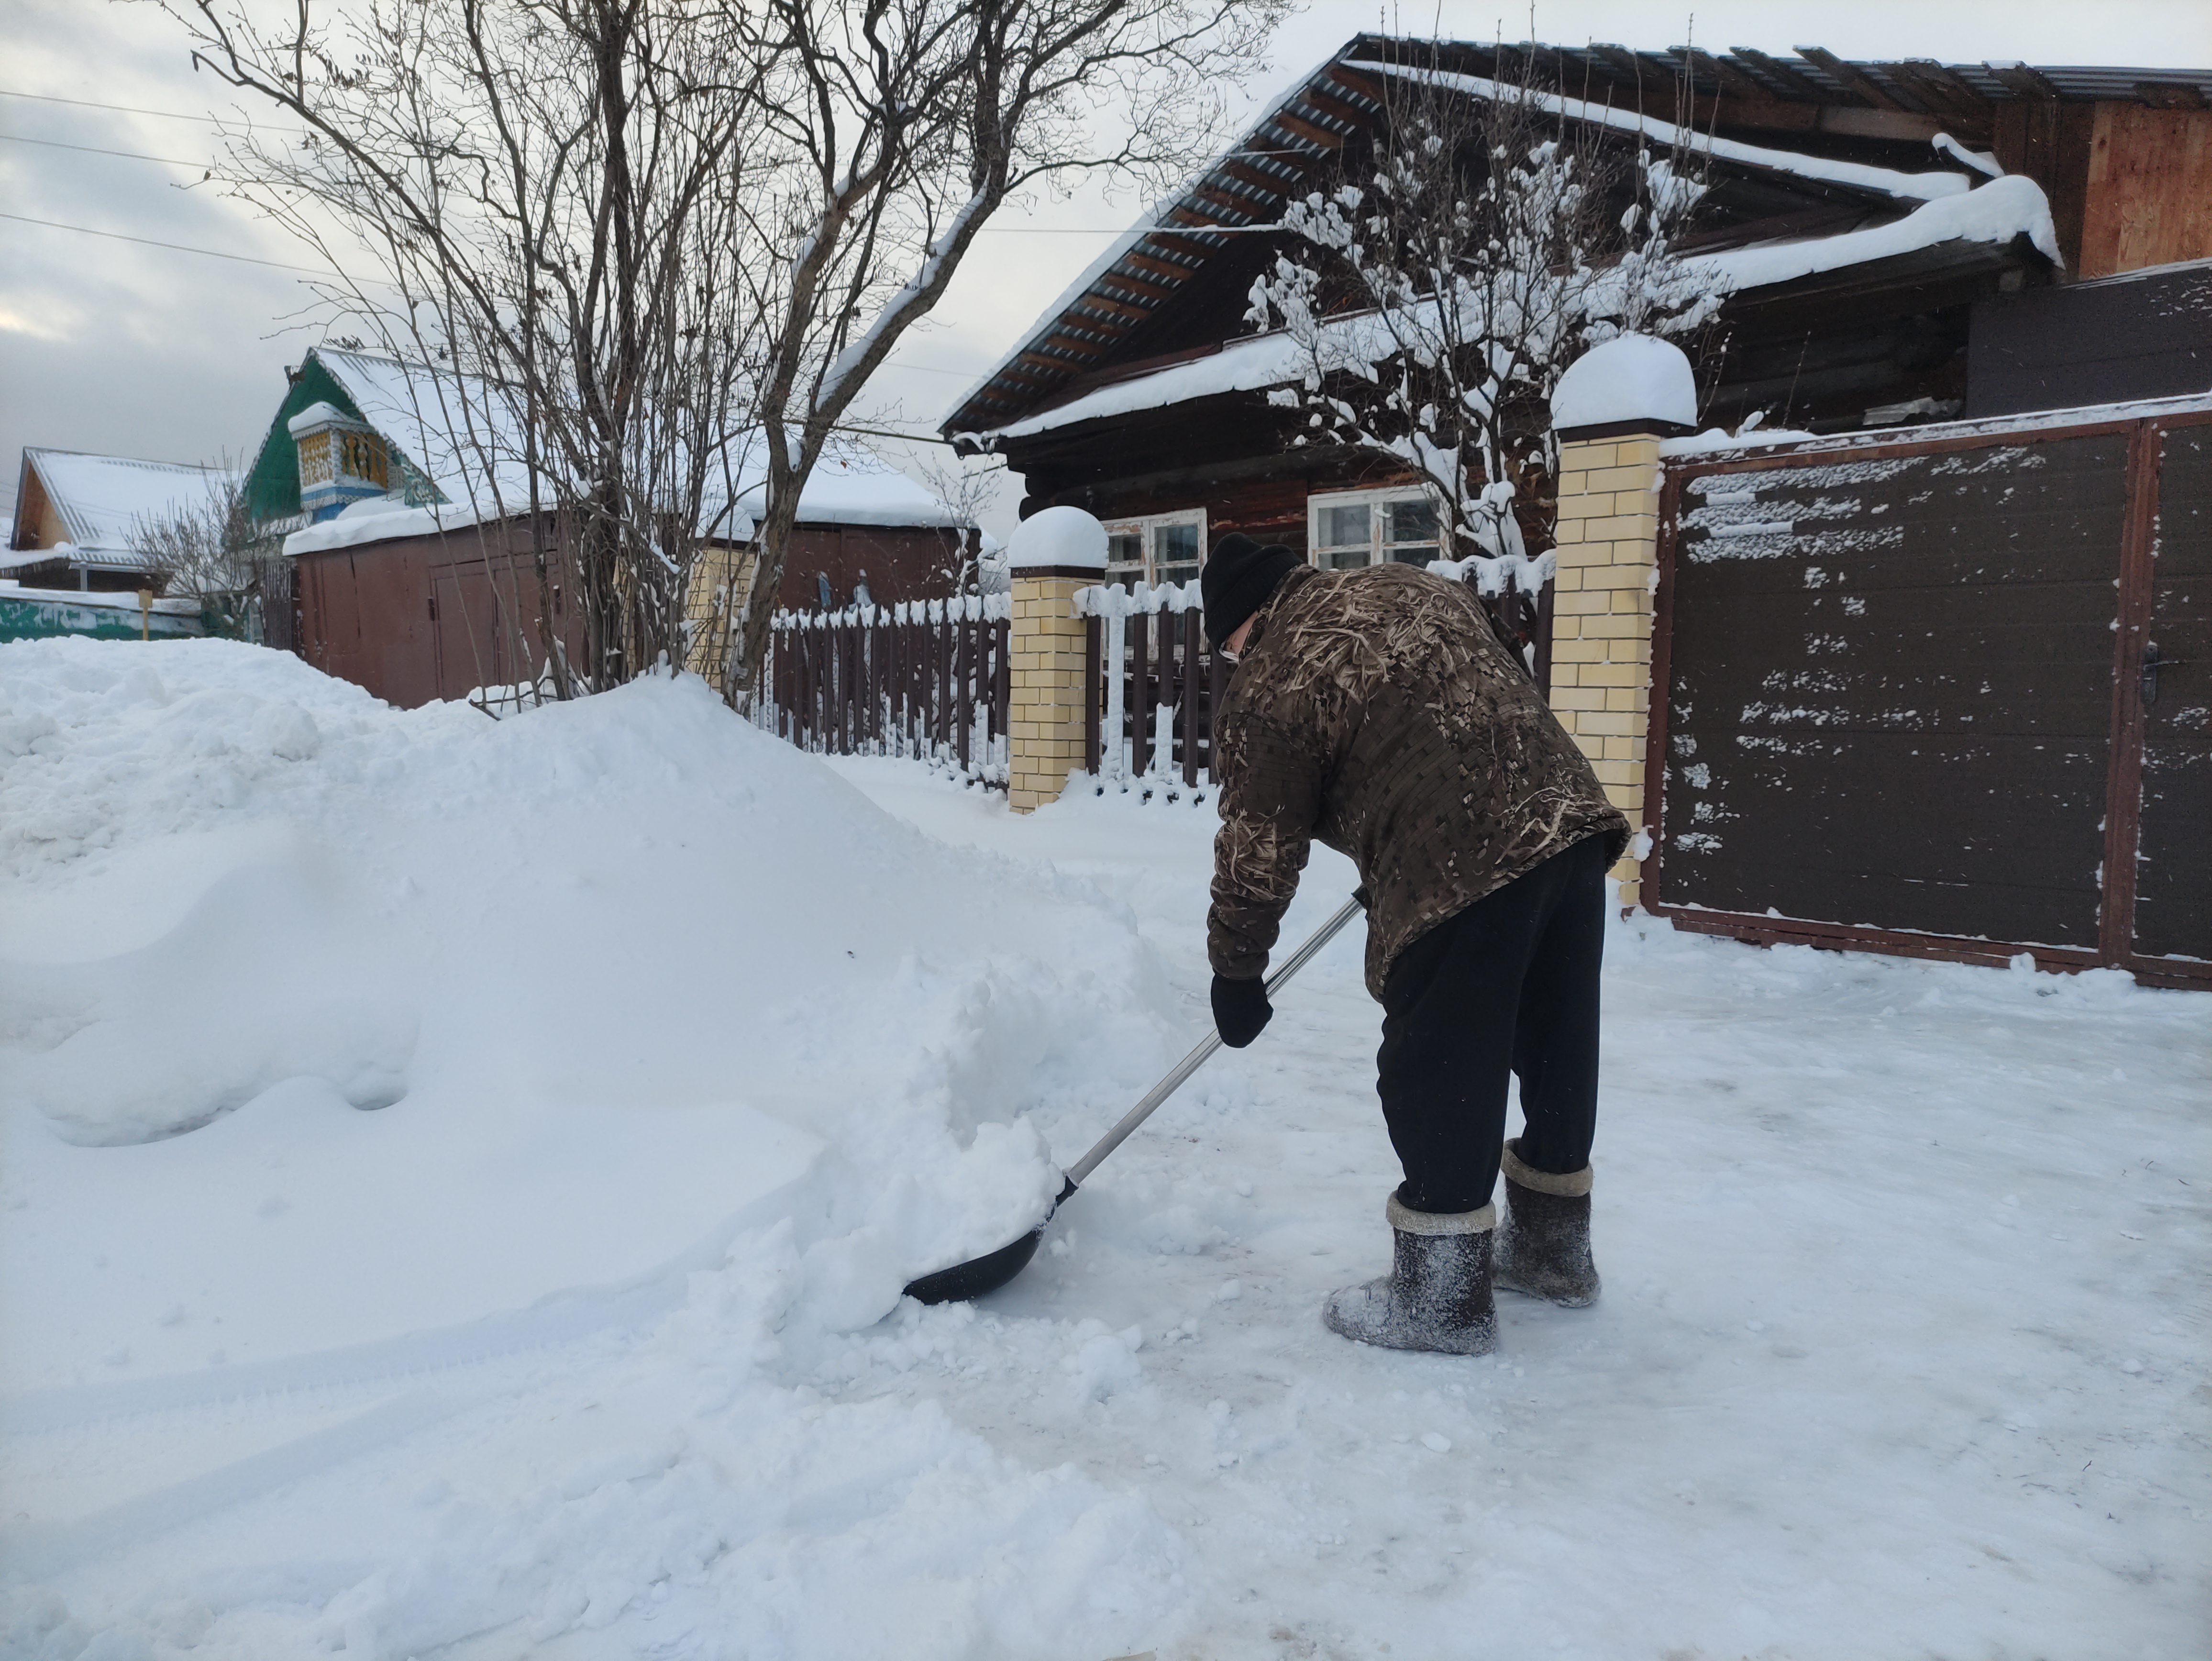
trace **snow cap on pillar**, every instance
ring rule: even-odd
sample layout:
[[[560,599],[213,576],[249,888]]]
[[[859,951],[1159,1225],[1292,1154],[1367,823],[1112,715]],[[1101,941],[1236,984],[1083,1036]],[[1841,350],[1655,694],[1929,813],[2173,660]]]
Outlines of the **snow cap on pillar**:
[[[1596,439],[1636,433],[1669,436],[1694,431],[1698,399],[1693,373],[1686,355],[1672,344],[1648,335],[1624,334],[1591,349],[1566,368],[1551,398],[1553,429],[1564,440]]]
[[[1108,540],[1104,526],[1096,517],[1080,508],[1063,505],[1046,508],[1022,521],[1014,530],[1006,547],[1006,563],[1012,577],[1053,575],[1088,576],[1102,575],[1107,564]]]

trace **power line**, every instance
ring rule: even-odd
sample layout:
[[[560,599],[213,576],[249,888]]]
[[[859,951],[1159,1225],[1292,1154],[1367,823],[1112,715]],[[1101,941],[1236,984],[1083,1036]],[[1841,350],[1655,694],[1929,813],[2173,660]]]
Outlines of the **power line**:
[[[304,273],[328,278],[333,274],[327,271],[168,242],[2,212],[1,219],[175,251]]]
[[[326,277],[333,275],[326,271],[135,236],[21,216],[0,212],[1,219],[165,249],[252,264]],[[881,367],[951,375],[972,379],[978,371],[949,368],[893,360]]]
[[[186,167],[209,167],[210,163],[149,155],[142,153],[129,152],[0,133],[0,142],[10,142],[128,159],[133,159]]]
[[[224,124],[222,118],[115,105],[99,101],[69,98],[0,88],[0,95],[106,111],[197,122],[205,125],[220,126]],[[270,125],[268,130],[304,134],[306,128],[284,126],[280,127]],[[258,125],[248,119],[243,124],[251,128]]]

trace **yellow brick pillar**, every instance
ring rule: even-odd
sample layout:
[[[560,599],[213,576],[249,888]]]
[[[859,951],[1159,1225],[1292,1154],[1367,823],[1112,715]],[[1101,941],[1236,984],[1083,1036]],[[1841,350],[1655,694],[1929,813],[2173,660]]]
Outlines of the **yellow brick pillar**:
[[[1085,621],[1076,614],[1073,599],[1079,590],[1103,581],[1108,540],[1102,523],[1078,508],[1055,507],[1042,510],[1019,525],[1007,545],[1012,597],[1010,641],[1009,800],[1012,811],[1025,813],[1059,797],[1069,774],[1084,767],[1087,700],[1097,694],[1085,682]]]
[[[1645,761],[1650,713],[1662,439],[1691,430],[1697,399],[1691,367],[1678,348],[1648,337],[1624,336],[1592,350],[1565,372],[1551,402],[1559,452],[1551,707],[1589,758],[1601,783],[1640,837],[1649,825]],[[1633,848],[1613,869],[1624,909],[1638,904],[1640,863]]]
[[[1645,825],[1645,743],[1649,728],[1653,607],[1656,570],[1658,435],[1651,433],[1560,441],[1551,703],[1559,720],[1587,756],[1609,797],[1639,831]],[[1613,867],[1624,908],[1638,902],[1639,861],[1626,856]]]

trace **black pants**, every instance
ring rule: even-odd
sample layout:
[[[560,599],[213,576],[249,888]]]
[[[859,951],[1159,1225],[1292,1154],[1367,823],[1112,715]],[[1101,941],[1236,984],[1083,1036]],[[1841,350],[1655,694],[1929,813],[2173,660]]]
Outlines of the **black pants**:
[[[1527,1124],[1519,1155],[1537,1170],[1564,1175],[1587,1165],[1595,1130],[1607,837],[1583,840],[1430,930],[1401,951],[1385,983],[1383,1038],[1378,1055],[1378,1089],[1388,1128],[1406,1175],[1399,1199],[1413,1210],[1462,1213],[1488,1203],[1498,1171],[1508,1110],[1508,1074],[1517,1074]]]

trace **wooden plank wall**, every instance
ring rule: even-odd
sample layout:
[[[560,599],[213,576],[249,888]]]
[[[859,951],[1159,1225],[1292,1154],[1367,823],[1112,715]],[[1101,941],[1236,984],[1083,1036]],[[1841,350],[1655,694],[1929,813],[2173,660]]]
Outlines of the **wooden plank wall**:
[[[2086,204],[2075,276],[2091,278],[2160,265],[2212,257],[2212,110],[2158,109],[2131,103],[2103,102],[2097,105],[2087,163]]]

